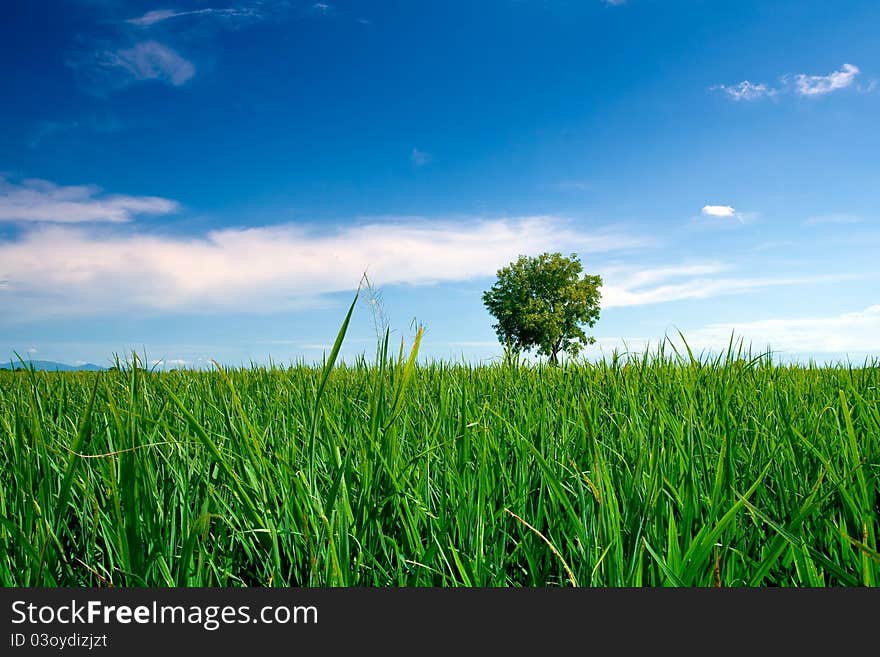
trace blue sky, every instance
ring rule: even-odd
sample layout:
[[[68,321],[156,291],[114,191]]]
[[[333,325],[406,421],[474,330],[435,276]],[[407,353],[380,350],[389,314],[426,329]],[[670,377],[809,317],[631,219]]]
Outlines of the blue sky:
[[[422,353],[437,358],[485,360],[501,353],[480,297],[500,268],[521,253],[578,252],[586,271],[603,275],[603,308],[591,357],[624,346],[637,351],[681,330],[697,350],[725,347],[732,332],[759,350],[769,344],[784,358],[857,359],[880,354],[880,211],[880,40],[880,4],[873,1],[487,0],[476,2],[117,1],[61,0],[51,3],[4,2],[0,39],[0,355],[18,351],[37,359],[106,364],[112,354],[135,349],[167,364],[205,365],[213,358],[229,364],[318,358],[331,342],[364,270],[371,275],[395,339],[412,337],[414,321],[427,327]],[[360,305],[344,353],[374,352],[375,334],[369,306]]]

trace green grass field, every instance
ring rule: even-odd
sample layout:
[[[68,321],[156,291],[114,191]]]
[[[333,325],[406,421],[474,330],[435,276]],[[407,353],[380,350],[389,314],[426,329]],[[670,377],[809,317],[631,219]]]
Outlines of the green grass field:
[[[649,357],[564,367],[415,364],[415,358],[380,351],[376,358],[319,367],[150,372],[131,366],[104,373],[0,372],[0,581],[5,586],[719,586],[874,586],[880,578],[877,536],[880,529],[880,366],[816,368],[774,365],[767,359]]]

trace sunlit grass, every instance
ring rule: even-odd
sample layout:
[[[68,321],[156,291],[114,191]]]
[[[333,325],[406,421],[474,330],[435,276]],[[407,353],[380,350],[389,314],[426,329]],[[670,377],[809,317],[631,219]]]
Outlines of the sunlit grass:
[[[880,365],[786,366],[732,352],[714,359],[663,354],[562,367],[516,365],[416,364],[417,347],[390,351],[386,336],[375,357],[337,364],[335,348],[325,366],[150,372],[125,362],[118,371],[95,373],[0,372],[0,584],[33,586],[238,586],[242,585],[361,586],[715,586],[874,586],[880,577],[877,543],[880,476]]]

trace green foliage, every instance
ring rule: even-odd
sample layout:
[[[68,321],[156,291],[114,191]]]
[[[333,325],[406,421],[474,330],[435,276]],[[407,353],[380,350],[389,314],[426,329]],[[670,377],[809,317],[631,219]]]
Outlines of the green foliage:
[[[539,354],[548,356],[551,363],[556,363],[561,352],[575,356],[582,347],[593,343],[596,339],[584,333],[582,325],[593,326],[599,317],[602,279],[597,275],[585,275],[581,278],[582,264],[575,253],[566,258],[559,253],[545,253],[535,257],[521,256],[514,262],[498,271],[496,283],[483,296],[484,305],[497,321],[493,326],[501,342],[512,352],[528,351],[535,348]]]

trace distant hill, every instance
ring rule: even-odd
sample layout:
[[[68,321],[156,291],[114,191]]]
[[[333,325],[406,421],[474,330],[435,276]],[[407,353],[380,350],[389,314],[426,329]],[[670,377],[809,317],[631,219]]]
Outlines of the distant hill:
[[[30,366],[37,370],[46,371],[100,371],[106,368],[90,363],[79,365],[70,365],[58,362],[39,360],[24,361]],[[0,364],[0,369],[14,369],[22,367],[22,363],[16,359],[10,359]]]

